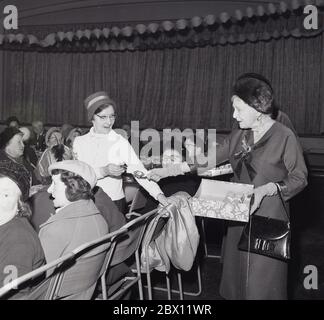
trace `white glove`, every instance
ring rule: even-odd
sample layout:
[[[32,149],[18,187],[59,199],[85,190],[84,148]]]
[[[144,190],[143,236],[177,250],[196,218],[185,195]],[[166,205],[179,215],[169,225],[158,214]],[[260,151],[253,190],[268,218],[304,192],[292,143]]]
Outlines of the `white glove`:
[[[100,175],[103,177],[110,176],[117,177],[122,175],[125,171],[126,170],[124,166],[113,164],[109,164],[105,166],[100,168]]]
[[[162,168],[156,168],[149,171],[148,172],[146,176],[148,180],[152,180],[156,182],[157,182],[161,179],[172,176],[184,175],[183,174],[190,171],[190,169],[187,163],[183,162],[184,163],[176,164],[172,164],[166,167]]]

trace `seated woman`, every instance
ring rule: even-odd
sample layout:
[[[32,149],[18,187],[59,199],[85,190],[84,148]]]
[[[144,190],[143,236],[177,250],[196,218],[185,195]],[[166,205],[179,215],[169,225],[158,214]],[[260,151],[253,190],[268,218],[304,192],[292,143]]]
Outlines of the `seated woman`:
[[[20,166],[14,162],[9,160],[0,160],[0,256],[0,287],[13,280],[40,267],[45,261],[43,250],[38,237],[26,217],[29,217],[31,213],[29,208],[25,202],[28,197],[30,185],[28,173]],[[18,290],[10,293],[6,298],[16,299],[28,293],[30,288],[34,283],[29,283]]]
[[[105,220],[102,216],[92,200],[92,188],[96,185],[97,179],[94,170],[87,164],[77,160],[68,160],[50,164],[49,171],[52,175],[52,184],[47,191],[52,195],[56,213],[49,218],[45,223],[40,226],[39,237],[45,253],[46,261],[50,262],[71,251],[81,245],[98,238],[108,233],[108,226]],[[81,290],[83,280],[78,279],[78,263],[77,263],[65,273],[65,278],[71,277],[72,279],[68,288],[63,286],[59,294],[61,298],[76,299],[89,299],[92,297],[96,283],[93,284],[87,288]],[[105,257],[105,253],[93,255],[89,262],[89,270],[100,269]]]
[[[109,227],[109,232],[112,232],[122,227],[126,222],[125,217],[118,209],[111,199],[100,187],[97,186],[92,189],[93,199],[97,208]],[[46,190],[41,190],[30,198],[31,206],[33,210],[33,214],[31,218],[31,222],[37,232],[43,227],[44,223],[48,220],[55,211],[55,206],[59,206],[54,198],[55,204]],[[114,283],[127,274],[130,273],[130,269],[123,261],[128,257],[123,254],[119,254],[123,259],[117,261],[113,259],[111,264],[112,266],[109,270],[107,281],[108,286]],[[116,252],[124,251],[127,246],[128,241],[127,240],[116,247]],[[51,187],[48,191],[53,194]]]
[[[63,144],[63,138],[60,129],[56,127],[51,127],[47,132],[45,137],[45,141],[47,148],[41,156],[39,161],[37,165],[36,173],[39,180],[41,180],[42,184],[50,184],[50,175],[48,171],[49,166],[53,163],[59,161],[66,160],[70,160],[74,158],[71,151],[68,147]]]
[[[34,173],[34,169],[30,162],[23,157],[24,151],[23,133],[18,129],[14,127],[9,127],[4,130],[0,135],[0,160],[9,160],[16,163],[26,171],[30,178],[30,183],[34,185],[39,183]]]

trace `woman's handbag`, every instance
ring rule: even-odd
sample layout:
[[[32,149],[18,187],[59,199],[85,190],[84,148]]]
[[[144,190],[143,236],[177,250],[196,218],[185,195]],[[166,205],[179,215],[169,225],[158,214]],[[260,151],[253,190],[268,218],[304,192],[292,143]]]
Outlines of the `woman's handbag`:
[[[291,234],[289,214],[286,208],[279,189],[277,185],[279,196],[283,205],[288,221],[284,221],[256,215],[251,215],[249,221],[244,228],[238,245],[238,249],[241,250],[255,253],[286,261],[286,260],[290,259],[290,240]]]

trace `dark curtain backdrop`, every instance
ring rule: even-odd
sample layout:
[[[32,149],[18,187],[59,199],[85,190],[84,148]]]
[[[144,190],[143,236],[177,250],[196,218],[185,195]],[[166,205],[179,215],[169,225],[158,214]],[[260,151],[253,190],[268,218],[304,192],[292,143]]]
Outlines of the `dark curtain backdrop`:
[[[71,123],[75,125],[87,125],[83,101],[86,96],[98,90],[106,90],[117,103],[118,125],[139,119],[141,128],[153,127],[158,128],[174,127],[187,128],[216,128],[220,130],[229,130],[232,125],[232,113],[230,101],[231,86],[238,75],[244,72],[260,72],[272,81],[278,103],[289,116],[300,134],[318,134],[324,130],[324,101],[323,97],[324,79],[324,64],[322,59],[324,51],[324,38],[322,33],[314,37],[306,38],[285,38],[264,42],[208,46],[201,48],[187,48],[124,52],[115,51],[87,53],[46,53],[34,51],[3,51],[4,70],[3,99],[1,105],[0,116],[2,120],[11,115],[17,115],[21,121],[30,123],[33,119],[42,119],[45,123],[54,124]]]

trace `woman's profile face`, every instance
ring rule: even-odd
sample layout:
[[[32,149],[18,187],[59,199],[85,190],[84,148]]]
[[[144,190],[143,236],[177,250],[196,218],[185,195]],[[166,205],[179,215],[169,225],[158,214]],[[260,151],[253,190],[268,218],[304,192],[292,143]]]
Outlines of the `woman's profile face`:
[[[62,134],[59,132],[53,132],[50,136],[48,142],[50,147],[52,147],[61,143],[62,141]]]
[[[61,179],[61,174],[57,174],[52,176],[52,183],[48,189],[48,193],[52,195],[55,208],[60,208],[65,206],[70,203],[66,197],[66,192],[65,194],[66,189],[66,185],[64,183]]]
[[[0,225],[9,221],[13,219],[16,215],[18,211],[18,201],[21,195],[21,192],[17,185],[10,179],[6,177],[1,177],[0,180]]]
[[[255,127],[257,122],[257,119],[260,114],[260,113],[250,106],[237,96],[234,95],[231,100],[232,100],[232,105],[234,109],[233,116],[233,118],[237,120],[241,129],[249,129]]]

